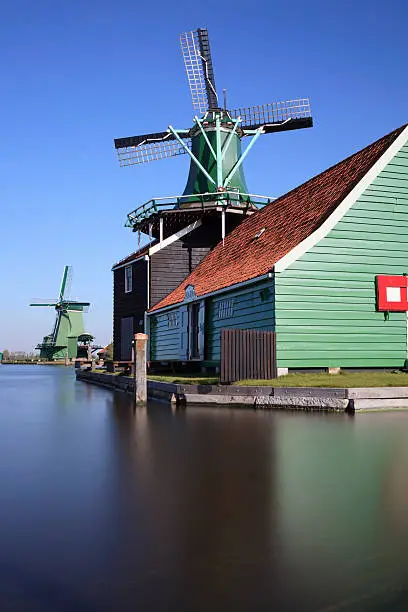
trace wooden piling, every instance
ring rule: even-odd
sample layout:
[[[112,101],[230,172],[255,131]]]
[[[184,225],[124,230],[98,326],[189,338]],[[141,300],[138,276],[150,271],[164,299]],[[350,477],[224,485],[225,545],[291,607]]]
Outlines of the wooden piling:
[[[134,335],[134,368],[135,390],[135,401],[137,405],[144,405],[147,401],[147,370],[146,366],[147,348],[147,344],[148,336],[143,333],[138,333]]]

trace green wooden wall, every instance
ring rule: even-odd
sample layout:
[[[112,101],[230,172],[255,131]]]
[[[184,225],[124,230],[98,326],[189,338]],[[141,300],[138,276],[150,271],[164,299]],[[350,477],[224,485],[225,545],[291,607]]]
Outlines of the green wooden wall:
[[[207,363],[218,364],[220,360],[220,332],[222,328],[230,328],[274,330],[274,288],[272,280],[267,280],[236,290],[223,293],[206,299],[205,314],[205,359]],[[175,311],[179,312],[179,306],[163,313],[149,315],[150,337],[150,360],[179,360],[181,352],[180,318],[178,313],[178,328],[169,328],[168,314]],[[232,308],[224,310],[220,317],[220,304],[228,305],[225,301],[232,301]]]
[[[276,321],[278,366],[291,368],[340,366],[347,367],[394,367],[403,365],[406,355],[406,313],[390,313],[389,320],[385,320],[384,313],[376,312],[375,276],[381,274],[402,274],[408,271],[408,145],[405,145],[378,176],[330,233],[284,272],[276,273]]]
[[[226,292],[207,299],[206,312],[206,361],[219,363],[220,359],[220,333],[222,328],[254,329],[274,331],[275,320],[274,313],[274,288],[272,280],[267,280],[233,291]],[[226,300],[233,300],[232,312],[226,317],[219,317],[219,309],[220,303]]]
[[[178,306],[174,309],[162,313],[154,314],[149,316],[150,348],[150,358],[152,361],[156,360],[160,361],[175,360],[179,360],[181,348],[180,327],[180,320],[178,310]],[[173,327],[169,328],[168,315],[171,312],[177,312],[177,327]]]

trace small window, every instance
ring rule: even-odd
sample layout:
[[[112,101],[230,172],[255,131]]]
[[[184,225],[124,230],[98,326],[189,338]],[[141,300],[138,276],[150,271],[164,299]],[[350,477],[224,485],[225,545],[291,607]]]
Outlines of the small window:
[[[226,300],[222,300],[217,303],[216,306],[216,318],[219,319],[223,319],[228,318],[233,316],[234,299],[227,299]]]
[[[271,292],[269,288],[268,287],[261,290],[260,293],[261,302],[264,302],[269,300],[271,296]]]
[[[168,327],[169,329],[173,329],[178,327],[178,313],[175,311],[173,312],[168,313],[167,317],[168,323]]]
[[[129,266],[125,267],[125,292],[128,293],[132,291],[132,266]]]

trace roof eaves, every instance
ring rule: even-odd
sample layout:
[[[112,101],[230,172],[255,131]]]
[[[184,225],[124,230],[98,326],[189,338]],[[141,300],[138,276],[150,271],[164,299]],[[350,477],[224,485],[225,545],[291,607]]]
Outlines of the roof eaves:
[[[139,259],[144,255],[148,254],[150,247],[156,242],[154,241],[146,245],[122,259],[117,262],[112,266],[111,270],[113,271],[123,266],[134,262]]]
[[[271,270],[265,274],[255,276],[247,279],[247,280],[225,286],[216,290],[201,294],[196,295],[198,299],[205,299],[212,296],[221,294],[231,290],[235,290],[241,287],[261,281],[267,278],[271,278],[273,274],[274,268],[271,268]],[[167,311],[176,307],[183,303],[185,301],[183,299],[178,301],[171,304],[160,307],[160,304],[165,301],[166,298],[163,298],[160,302],[148,310],[147,313],[149,314]],[[179,287],[185,283],[184,280]]]

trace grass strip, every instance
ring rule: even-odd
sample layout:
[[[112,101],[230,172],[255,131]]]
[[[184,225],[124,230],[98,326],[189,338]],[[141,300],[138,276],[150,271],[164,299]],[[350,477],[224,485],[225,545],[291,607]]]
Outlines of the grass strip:
[[[242,380],[234,384],[245,386],[298,387],[320,387],[343,388],[374,387],[397,387],[408,386],[408,373],[396,370],[397,371],[378,371],[344,372],[342,371],[338,374],[318,373],[295,373],[286,375],[278,378],[267,380]]]

